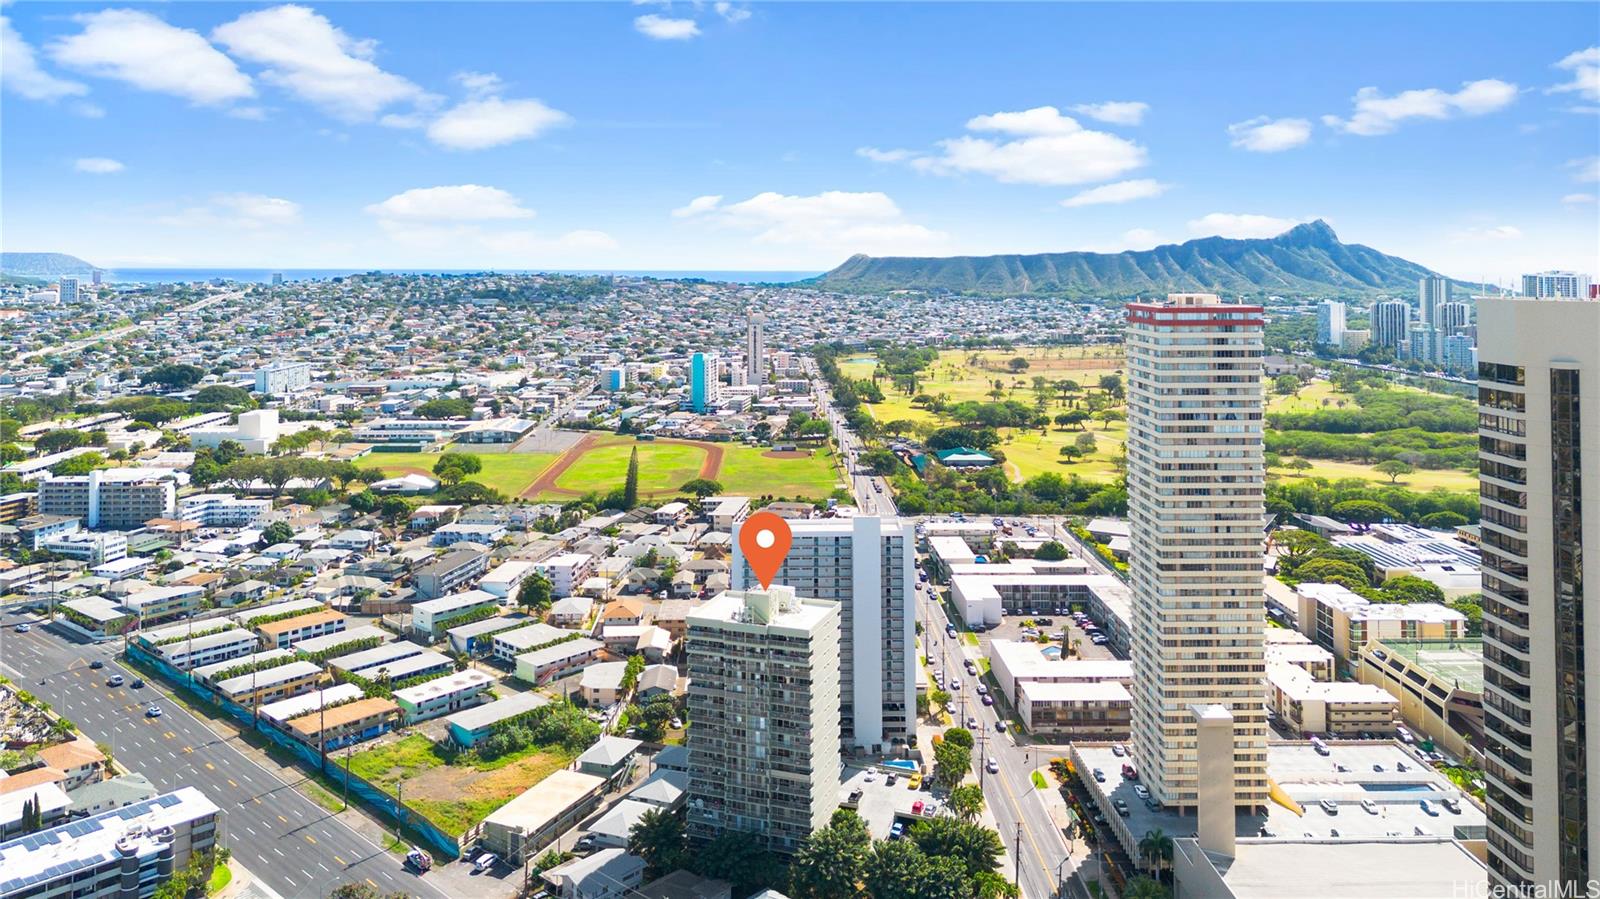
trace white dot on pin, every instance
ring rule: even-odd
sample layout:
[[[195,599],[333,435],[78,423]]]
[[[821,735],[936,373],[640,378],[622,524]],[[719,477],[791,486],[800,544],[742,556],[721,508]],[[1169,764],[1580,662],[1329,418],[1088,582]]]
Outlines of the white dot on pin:
[[[763,529],[757,533],[755,542],[763,549],[772,547],[776,542],[776,536],[772,530]]]

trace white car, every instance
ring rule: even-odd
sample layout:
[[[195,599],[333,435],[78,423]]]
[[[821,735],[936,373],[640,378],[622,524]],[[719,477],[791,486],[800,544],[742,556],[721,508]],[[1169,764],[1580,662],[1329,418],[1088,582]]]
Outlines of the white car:
[[[1135,793],[1141,800],[1148,799],[1150,795],[1149,791],[1143,784],[1135,784],[1133,789]]]
[[[474,873],[483,873],[492,869],[499,860],[497,855],[493,853],[485,853],[477,857],[474,863]]]
[[[991,756],[987,761],[986,766],[987,773],[996,774],[999,772],[999,766],[997,760]]]

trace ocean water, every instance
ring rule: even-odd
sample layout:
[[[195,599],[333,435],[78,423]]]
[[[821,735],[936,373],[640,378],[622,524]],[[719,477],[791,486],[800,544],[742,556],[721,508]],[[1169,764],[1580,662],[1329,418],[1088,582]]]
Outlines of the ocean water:
[[[106,281],[114,283],[171,283],[220,280],[240,282],[269,283],[274,273],[281,273],[286,281],[311,280],[324,280],[369,272],[375,269],[261,269],[231,268],[210,269],[200,268],[130,268],[107,271],[103,276]],[[611,275],[668,279],[697,279],[717,282],[740,283],[786,283],[813,277],[821,273],[812,271],[653,270],[552,270],[556,273],[578,275]],[[525,274],[551,270],[470,269],[454,270],[439,270],[377,269],[386,273],[447,275],[494,271],[510,274]]]

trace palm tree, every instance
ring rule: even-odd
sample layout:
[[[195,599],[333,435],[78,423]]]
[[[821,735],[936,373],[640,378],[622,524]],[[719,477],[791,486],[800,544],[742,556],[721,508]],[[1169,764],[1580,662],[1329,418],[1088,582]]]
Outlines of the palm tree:
[[[1167,860],[1171,858],[1173,851],[1173,841],[1163,830],[1158,828],[1148,831],[1139,842],[1138,847],[1140,853],[1150,864],[1152,872],[1157,878]]]
[[[1168,894],[1166,889],[1158,882],[1148,877],[1141,875],[1129,881],[1123,893],[1124,899],[1167,899]]]

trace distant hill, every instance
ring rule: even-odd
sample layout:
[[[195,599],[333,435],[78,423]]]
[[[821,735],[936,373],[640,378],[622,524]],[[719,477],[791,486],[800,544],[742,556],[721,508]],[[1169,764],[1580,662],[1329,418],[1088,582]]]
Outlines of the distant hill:
[[[1232,294],[1414,292],[1419,278],[1435,273],[1420,265],[1362,245],[1342,243],[1328,224],[1320,220],[1295,227],[1271,239],[1202,238],[1143,251],[1128,251],[1114,254],[1074,252],[976,257],[871,257],[859,254],[808,283],[842,291],[877,292],[906,289],[994,295],[1059,295],[1067,297],[1124,298],[1175,291],[1205,291]]]
[[[61,253],[5,252],[0,254],[0,273],[24,277],[52,279],[63,276],[88,278],[97,267],[77,257]]]

